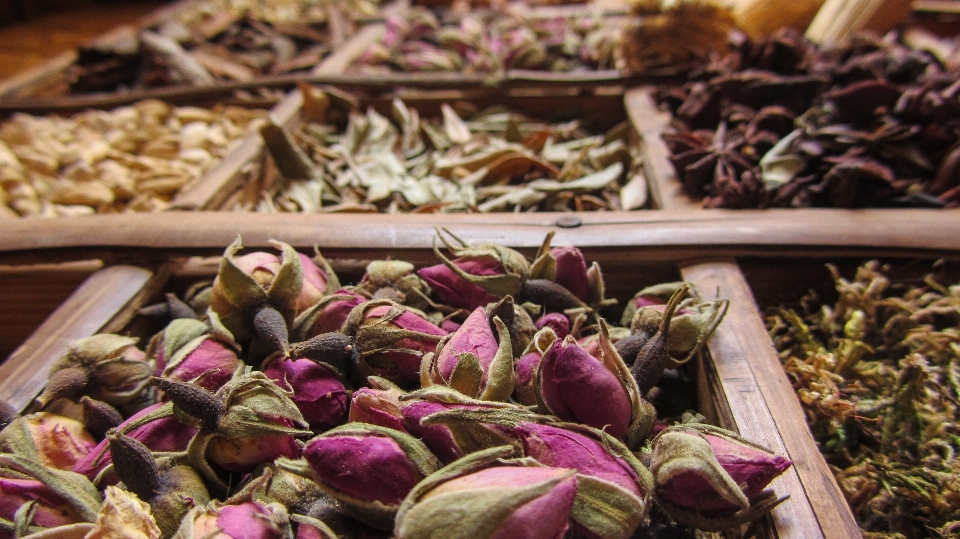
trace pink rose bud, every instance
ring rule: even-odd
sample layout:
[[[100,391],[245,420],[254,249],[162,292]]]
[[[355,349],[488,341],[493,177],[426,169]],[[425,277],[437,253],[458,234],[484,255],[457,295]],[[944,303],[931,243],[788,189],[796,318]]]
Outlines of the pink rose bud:
[[[418,275],[429,284],[443,302],[455,307],[474,309],[498,300],[499,298],[478,285],[460,277],[458,273],[443,264],[423,268],[418,271]],[[495,276],[503,272],[501,265],[494,260],[465,260],[457,259],[452,262],[462,271],[468,274],[478,276]]]
[[[282,539],[290,537],[290,524],[286,509],[281,504],[271,503],[266,505],[254,501],[233,505],[221,505],[217,502],[212,502],[205,507],[197,507],[187,514],[175,536],[179,539]]]
[[[539,330],[549,326],[554,332],[558,338],[563,339],[570,333],[570,322],[568,317],[562,313],[556,312],[554,313],[547,313],[536,320],[535,325],[536,329]]]
[[[363,387],[354,392],[351,398],[349,417],[349,422],[355,422],[372,424],[401,431],[405,430],[402,424],[401,405],[399,399],[400,391],[393,389],[376,389]]]
[[[549,252],[556,261],[556,267],[554,281],[568,290],[582,301],[587,301],[589,296],[590,288],[589,278],[587,274],[587,264],[582,254],[578,248],[571,246],[553,247]]]
[[[624,383],[599,360],[582,348],[572,337],[558,340],[545,352],[540,365],[540,393],[543,401],[550,412],[563,420],[580,423],[604,430],[618,439],[625,434],[630,426],[633,413],[633,405]]]
[[[534,372],[539,366],[541,361],[542,355],[538,350],[522,355],[515,364],[515,381],[514,398],[520,403],[524,405],[531,406],[537,404],[536,394],[536,390],[534,382]]]
[[[80,512],[52,489],[37,480],[3,477],[0,481],[0,518],[14,523],[16,511],[24,504],[32,501],[36,501],[36,511],[31,524],[44,528],[48,528],[87,521]],[[13,534],[0,529],[0,538],[7,539],[13,539]]]
[[[166,379],[187,382],[196,380],[197,385],[211,391],[215,391],[228,382],[242,365],[234,348],[221,342],[209,335],[205,335],[186,343],[170,357],[163,357],[162,353],[157,361],[161,377]],[[161,371],[160,364],[164,365]]]
[[[763,489],[792,464],[789,460],[721,428],[698,424],[682,424],[664,429],[652,442],[651,469],[655,478],[657,495],[668,514],[680,523],[696,521],[701,529],[717,531],[748,522],[769,511],[783,500]]]
[[[290,398],[300,411],[312,430],[321,431],[331,428],[341,423],[347,410],[348,392],[342,381],[327,367],[308,359],[293,360],[282,358],[277,358],[269,363],[264,370],[265,374],[277,383],[279,387],[292,392]]]
[[[452,261],[435,248],[434,252],[443,264],[421,269],[418,273],[437,293],[442,301],[456,307],[475,309],[497,300],[507,295],[517,297],[530,270],[530,264],[523,255],[516,251],[496,244],[484,244],[477,247],[470,247],[461,239],[448,232],[449,239],[443,235],[439,237],[457,258]]]
[[[435,351],[437,344],[446,332],[408,308],[386,300],[364,303],[353,310],[343,329],[344,333],[354,337],[361,357],[360,376],[376,375],[403,386],[413,385],[420,380],[420,366],[424,355]]]
[[[562,468],[576,469],[579,474],[595,477],[617,485],[626,491],[642,499],[649,493],[642,492],[638,474],[624,459],[616,456],[598,441],[581,433],[553,426],[524,422],[513,430],[523,443],[524,454],[548,466]]]
[[[319,485],[339,501],[347,513],[372,526],[384,529],[392,529],[395,513],[400,503],[415,485],[439,467],[439,463],[422,442],[406,433],[387,428],[361,423],[349,423],[311,439],[304,450],[304,457],[316,474]]]
[[[316,265],[312,264],[305,269],[301,256],[290,246],[281,242],[273,242],[282,252],[282,258],[271,253],[256,252],[238,257],[233,256],[243,247],[239,238],[226,249],[218,272],[211,289],[209,307],[238,343],[245,344],[264,331],[254,327],[255,314],[266,308],[274,309],[287,324],[292,324],[296,314],[312,305],[317,293]],[[315,273],[312,283],[305,275]]]
[[[339,331],[343,325],[353,308],[367,301],[366,297],[346,289],[340,289],[316,305],[316,311],[304,316],[311,316],[312,320],[309,327],[304,335],[304,340],[321,334]]]
[[[309,257],[301,253],[298,253],[303,271],[303,288],[297,299],[296,312],[301,313],[319,302],[326,294],[328,279],[327,273],[322,269]]]
[[[402,424],[405,430],[423,441],[426,445],[438,458],[443,463],[450,463],[462,457],[464,453],[457,443],[451,431],[447,426],[439,424],[426,425],[421,422],[424,418],[432,414],[458,408],[463,408],[464,405],[449,403],[441,403],[425,401],[414,401],[405,403],[401,410],[402,416]]]
[[[579,484],[573,470],[554,468],[511,466],[494,466],[441,482],[428,490],[424,487],[415,500],[408,500],[397,520],[395,535],[398,539],[421,537],[468,536],[475,528],[478,518],[485,518],[485,536],[497,539],[510,539],[520,537],[527,539],[557,539],[566,535]],[[458,518],[443,518],[454,513]]]
[[[46,412],[39,412],[17,418],[0,432],[0,450],[34,460],[48,467],[65,470],[69,470],[96,447],[97,443],[81,422],[70,418]]]
[[[512,347],[509,332],[499,317],[493,319],[498,328],[498,335],[495,336],[486,312],[482,307],[478,307],[468,317],[457,331],[438,345],[436,355],[433,359],[429,376],[433,383],[451,387],[472,398],[503,401],[508,399],[514,389],[514,375]]]
[[[168,416],[153,420],[131,429],[130,426],[164,406],[164,403],[159,403],[142,410],[119,425],[118,430],[142,443],[150,450],[156,452],[175,452],[185,450],[198,429],[192,426],[181,423],[175,416]],[[82,474],[93,481],[102,470],[112,463],[111,454],[108,450],[109,440],[103,440],[84,457],[73,466],[72,471]],[[112,473],[109,478],[105,478],[104,485],[115,484],[120,480]]]
[[[153,362],[147,361],[144,352],[136,347],[137,339],[113,334],[97,334],[72,343],[67,352],[53,367],[46,387],[38,400],[43,407],[52,401],[61,398],[76,400],[85,395],[115,406],[127,403],[141,397],[154,370]]]

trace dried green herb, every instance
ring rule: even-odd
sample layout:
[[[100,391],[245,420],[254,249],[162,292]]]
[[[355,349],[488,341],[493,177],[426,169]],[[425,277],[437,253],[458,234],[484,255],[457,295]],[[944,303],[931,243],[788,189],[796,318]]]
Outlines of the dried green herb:
[[[352,111],[345,129],[340,133],[332,124],[308,122],[292,137],[270,136],[268,147],[276,163],[284,163],[276,180],[266,177],[256,193],[258,200],[239,203],[239,208],[270,212],[366,211],[371,212],[463,212],[631,210],[646,206],[646,184],[640,170],[638,153],[628,140],[629,129],[624,123],[601,135],[586,131],[579,121],[551,124],[496,106],[463,119],[449,105],[443,104],[441,117],[424,117],[398,100],[393,103],[391,120],[371,108],[364,114]],[[305,153],[312,162],[313,170],[294,172],[286,172],[297,153]]]
[[[824,303],[811,294],[801,301],[803,311],[782,310],[769,316],[767,323],[805,411],[810,427],[833,470],[862,529],[873,537],[907,537],[954,536],[960,528],[960,428],[960,284],[946,285],[932,275],[910,287],[889,278],[890,268],[874,260],[860,267],[852,281],[842,277],[836,267],[830,266],[840,298],[834,304]]]

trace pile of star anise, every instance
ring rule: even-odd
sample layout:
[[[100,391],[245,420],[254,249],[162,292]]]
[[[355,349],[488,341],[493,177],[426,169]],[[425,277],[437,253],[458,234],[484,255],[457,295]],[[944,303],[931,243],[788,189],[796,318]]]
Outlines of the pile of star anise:
[[[658,99],[675,114],[674,131],[664,135],[678,176],[690,196],[703,197],[703,206],[734,208],[777,207],[954,207],[960,204],[960,69],[944,65],[933,53],[908,47],[893,35],[882,38],[861,35],[835,46],[817,46],[794,33],[782,32],[756,42],[744,40],[732,44],[725,55],[718,54],[683,85],[658,91]]]

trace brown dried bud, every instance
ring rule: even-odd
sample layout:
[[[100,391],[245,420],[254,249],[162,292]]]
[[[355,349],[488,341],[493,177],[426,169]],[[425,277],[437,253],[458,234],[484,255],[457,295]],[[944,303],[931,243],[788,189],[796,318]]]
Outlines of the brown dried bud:
[[[99,439],[104,438],[109,430],[117,426],[123,422],[123,418],[119,411],[115,408],[107,403],[85,396],[80,399],[80,403],[83,407],[83,419],[87,429],[91,434]]]
[[[159,491],[160,479],[157,463],[149,449],[142,443],[131,437],[117,433],[110,433],[108,438],[114,469],[127,488],[133,492],[144,501],[148,501]]]
[[[198,419],[204,428],[211,431],[215,431],[224,412],[224,408],[221,402],[211,393],[205,389],[192,383],[153,378],[152,382],[160,388],[174,404],[178,408],[183,412]]]

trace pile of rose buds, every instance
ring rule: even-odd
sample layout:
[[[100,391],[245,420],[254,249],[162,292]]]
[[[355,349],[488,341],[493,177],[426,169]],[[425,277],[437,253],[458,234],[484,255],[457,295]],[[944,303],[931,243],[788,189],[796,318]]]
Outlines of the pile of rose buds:
[[[784,499],[764,487],[791,465],[790,461],[723,429],[697,421],[693,385],[679,366],[695,357],[726,313],[726,300],[703,301],[683,282],[647,287],[631,299],[618,327],[602,319],[615,301],[606,299],[599,265],[588,266],[577,247],[552,247],[549,235],[532,262],[517,251],[491,243],[472,247],[445,230],[438,234],[449,254],[435,248],[440,264],[420,269],[398,259],[371,262],[359,284],[343,287],[323,256],[309,257],[278,241],[279,254],[258,251],[240,256],[240,239],[226,249],[216,280],[140,311],[144,317],[167,317],[168,325],[141,349],[132,337],[104,333],[80,340],[55,364],[46,387],[27,414],[9,418],[0,440],[0,537],[59,538],[470,538],[579,538],[624,539],[641,536],[686,537],[738,527],[768,512]]]

